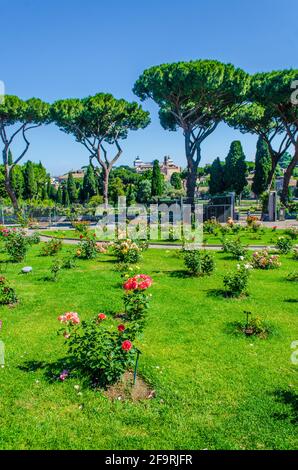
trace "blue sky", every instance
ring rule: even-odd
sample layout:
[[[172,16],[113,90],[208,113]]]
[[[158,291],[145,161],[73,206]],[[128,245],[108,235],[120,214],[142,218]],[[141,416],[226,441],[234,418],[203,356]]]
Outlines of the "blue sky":
[[[0,80],[5,81],[6,94],[15,94],[25,99],[35,95],[50,102],[65,97],[83,97],[100,91],[113,93],[116,97],[137,100],[131,90],[136,79],[145,68],[165,62],[206,58],[230,62],[251,73],[291,67],[297,68],[298,48],[297,2],[293,0],[252,0],[248,1],[164,0],[139,1],[133,0],[0,0],[1,39],[0,44],[1,59]],[[52,125],[32,131],[29,158],[35,161],[41,160],[52,174],[59,174],[67,170],[79,168],[88,162],[88,154],[72,137],[64,134]],[[170,154],[178,164],[185,166],[182,133],[164,131],[159,124],[156,105],[147,101],[143,106],[151,112],[152,123],[147,129],[131,133],[123,145],[122,164],[131,164],[136,154],[149,161]],[[208,139],[203,146],[202,164],[212,161],[217,156],[224,158],[233,139],[241,139],[248,160],[254,159],[256,137],[248,135],[243,135],[222,124]]]

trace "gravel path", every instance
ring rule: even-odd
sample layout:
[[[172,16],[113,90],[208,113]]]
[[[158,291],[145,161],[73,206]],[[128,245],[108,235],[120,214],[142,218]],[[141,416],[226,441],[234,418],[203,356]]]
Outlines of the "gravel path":
[[[172,250],[182,249],[182,245],[176,244],[156,244],[152,243],[154,244],[149,244],[149,248]],[[250,245],[246,248],[253,251],[267,248],[271,250],[276,248],[274,246],[266,245]],[[219,251],[223,248],[222,247],[221,245],[206,245],[199,248],[214,251]],[[75,239],[62,239],[62,242],[69,245],[75,245],[79,243],[79,240]],[[48,236],[42,236],[44,235],[40,236],[41,240],[45,242],[49,241],[52,237]],[[295,246],[298,247],[298,245]]]

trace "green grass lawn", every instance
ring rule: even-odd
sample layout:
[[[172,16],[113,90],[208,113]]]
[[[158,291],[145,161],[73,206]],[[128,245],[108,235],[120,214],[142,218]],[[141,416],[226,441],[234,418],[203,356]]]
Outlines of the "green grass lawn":
[[[145,252],[141,267],[143,272],[152,276],[154,280],[151,306],[141,348],[140,373],[156,391],[156,398],[136,403],[128,401],[111,401],[99,392],[84,387],[80,396],[74,387],[79,381],[71,377],[64,382],[50,381],[46,372],[49,365],[65,356],[64,340],[56,334],[59,327],[57,316],[67,311],[77,311],[83,320],[98,313],[121,309],[122,292],[119,275],[114,269],[114,258],[109,255],[102,255],[95,261],[79,261],[76,269],[64,271],[57,283],[44,280],[52,260],[38,256],[39,247],[32,247],[24,264],[3,263],[5,255],[1,254],[3,274],[11,281],[22,301],[14,308],[0,307],[0,315],[3,325],[0,335],[6,346],[6,366],[0,369],[0,449],[292,449],[297,448],[298,397],[297,392],[298,367],[291,363],[291,341],[298,340],[297,283],[285,281],[286,274],[298,267],[298,262],[291,259],[290,255],[281,257],[282,267],[275,271],[252,271],[248,297],[241,299],[227,299],[213,294],[213,290],[221,288],[223,274],[237,264],[222,253],[215,253],[217,271],[209,278],[191,278],[178,276],[184,264],[174,251],[151,249]],[[244,319],[243,310],[248,310],[271,322],[277,332],[266,340],[236,336],[228,332],[229,323]],[[33,272],[28,275],[19,275],[22,265],[33,265]],[[63,251],[75,249],[70,246]]]
[[[242,230],[238,234],[228,233],[226,236],[230,239],[240,238],[241,242],[245,245],[275,245],[277,238],[285,234],[285,230],[279,229],[274,231],[270,228],[263,227],[261,231],[257,232],[253,232],[252,230]],[[80,235],[76,230],[44,230],[39,232],[39,234],[62,239],[66,238],[79,239]],[[215,244],[221,245],[223,236],[218,230],[216,234],[212,234],[204,233],[204,244]],[[171,241],[167,240],[150,240],[151,243],[166,244],[170,243],[177,244],[181,244],[181,240],[175,240]],[[90,233],[94,234],[95,230],[90,230]],[[298,243],[297,239],[295,243]]]

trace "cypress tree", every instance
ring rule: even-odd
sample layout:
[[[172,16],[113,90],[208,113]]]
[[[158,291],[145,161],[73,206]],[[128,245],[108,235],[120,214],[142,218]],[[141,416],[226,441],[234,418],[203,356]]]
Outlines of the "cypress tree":
[[[77,198],[77,190],[75,181],[72,173],[70,171],[68,174],[67,185],[67,189],[70,201],[72,203],[76,202]]]
[[[162,177],[158,160],[154,160],[153,165],[152,177],[151,182],[151,192],[152,196],[161,196],[162,192]]]
[[[180,173],[176,172],[172,174],[171,177],[170,181],[172,186],[177,190],[178,190],[182,189],[182,185]]]
[[[135,204],[136,202],[136,190],[134,185],[133,184],[129,184],[128,189],[126,196],[127,200],[127,205],[130,206]]]
[[[24,178],[22,168],[18,165],[16,165],[11,171],[10,177],[11,183],[12,186],[16,196],[18,199],[23,197],[24,185]]]
[[[63,188],[62,195],[63,205],[67,207],[70,205],[70,200],[68,191],[67,186],[66,184]]]
[[[57,204],[62,204],[63,202],[63,196],[61,186],[59,186],[57,192],[56,200]]]
[[[213,162],[210,168],[210,173],[209,190],[211,195],[219,194],[223,192],[225,188],[224,173],[224,168],[219,158],[216,158]]]
[[[224,174],[225,190],[231,191],[235,191],[239,195],[247,184],[246,177],[246,173],[247,169],[245,160],[245,156],[243,151],[242,146],[240,141],[232,141],[229,152],[225,160]]]
[[[24,196],[26,199],[30,199],[34,197],[36,194],[37,190],[37,186],[35,178],[33,162],[29,161],[25,164],[24,171]]]
[[[271,168],[271,159],[269,151],[268,146],[264,140],[260,136],[257,142],[257,146],[255,160],[255,170],[252,187],[252,191],[258,196],[259,196],[266,191],[267,187],[268,176]]]
[[[48,198],[47,185],[45,184],[42,188],[42,200],[47,200]]]
[[[92,165],[88,165],[86,172],[84,176],[83,182],[82,195],[83,201],[87,201],[91,197],[97,194],[97,187],[96,180],[93,167]]]

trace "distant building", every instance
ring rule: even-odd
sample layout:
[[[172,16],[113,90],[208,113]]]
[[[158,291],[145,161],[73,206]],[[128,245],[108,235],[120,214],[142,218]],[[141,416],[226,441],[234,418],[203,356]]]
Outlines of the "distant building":
[[[276,189],[277,191],[281,191],[283,188],[284,177],[282,176],[278,176],[280,177],[276,177],[276,183],[275,181]],[[297,183],[297,180],[293,178],[291,178],[289,184],[289,188],[295,188]]]
[[[166,180],[169,181],[173,173],[177,172],[180,173],[181,171],[181,167],[180,167],[175,164],[170,156],[165,156],[162,163],[160,163],[160,168],[161,172],[165,177]],[[153,168],[153,162],[143,162],[140,157],[136,157],[134,161],[134,167],[137,173],[142,173]]]
[[[85,171],[84,169],[81,169],[73,171],[72,170],[70,171],[72,174],[74,179],[83,179],[84,177]],[[68,173],[65,174],[57,177],[58,182],[61,183],[64,181],[67,181],[68,177]]]

